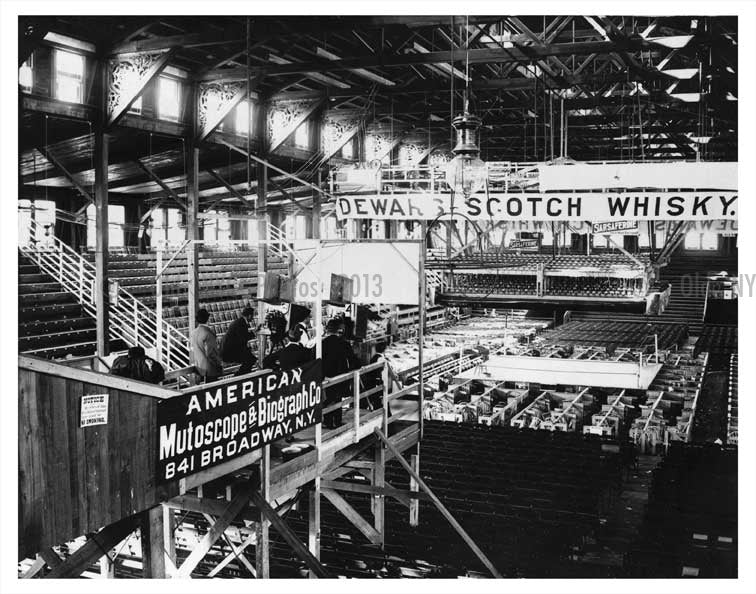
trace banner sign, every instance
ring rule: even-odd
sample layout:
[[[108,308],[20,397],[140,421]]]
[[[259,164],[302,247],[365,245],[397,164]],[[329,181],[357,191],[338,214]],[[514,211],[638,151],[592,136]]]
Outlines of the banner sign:
[[[637,233],[639,227],[638,220],[619,220],[621,221],[602,222],[592,223],[592,234],[612,234],[633,233]]]
[[[320,249],[320,262],[314,248],[296,248],[295,269],[295,300],[299,302],[313,302],[318,296],[318,283],[323,299],[328,299],[332,275],[344,276],[351,280],[351,298],[344,301],[359,304],[393,304],[416,305],[418,301],[420,242],[385,241],[379,242],[325,242]]]
[[[216,387],[198,390],[161,401],[157,408],[158,453],[157,470],[157,483],[172,481],[212,467],[260,448],[265,445],[320,422],[322,410],[321,398],[322,370],[321,359],[291,370],[264,374]]]
[[[614,219],[631,220],[650,220],[654,219],[681,220],[737,219],[737,192],[715,191],[688,191],[680,192],[564,193],[476,194],[465,200],[457,198],[454,203],[454,213],[470,220],[517,221],[537,220],[552,221],[587,220],[610,221]],[[431,194],[381,195],[343,196],[336,200],[336,212],[339,219],[432,220],[451,213],[451,196],[447,194]]]
[[[516,239],[509,242],[509,249],[528,250],[538,249],[539,245],[539,241],[536,239],[522,239],[518,240]]]

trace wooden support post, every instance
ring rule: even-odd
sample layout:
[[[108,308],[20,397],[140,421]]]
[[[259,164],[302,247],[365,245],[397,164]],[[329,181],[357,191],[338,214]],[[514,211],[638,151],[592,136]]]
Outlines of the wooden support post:
[[[171,565],[175,568],[177,559],[176,554],[176,544],[175,531],[176,527],[175,512],[172,508],[166,505],[162,505],[163,515],[163,547],[167,561],[166,564],[169,560]]]
[[[186,151],[187,175],[187,238],[190,242],[187,247],[188,299],[188,309],[190,322],[194,318],[199,308],[200,295],[199,274],[199,247],[196,241],[199,237],[198,222],[199,188],[199,149],[189,140]]]
[[[159,505],[141,513],[141,534],[143,570],[143,577],[148,578],[166,578],[164,551],[164,522],[163,507]]]
[[[419,437],[422,441],[423,433],[423,416],[424,394],[424,341],[426,290],[426,283],[425,272],[427,221],[421,221],[421,238],[419,262],[419,295],[418,314],[419,318],[418,335],[418,399],[419,430]]]
[[[256,208],[258,241],[264,241],[269,239],[267,226],[268,222],[267,205],[267,167],[263,164],[258,162],[256,168],[257,190]],[[258,279],[262,279],[268,267],[267,262],[268,246],[264,243],[258,243],[257,254],[257,261]],[[258,321],[262,324],[265,309],[265,305],[262,301],[258,301]],[[258,354],[258,363],[262,368],[262,362],[266,353],[262,352]],[[260,293],[260,284],[258,280],[258,297]]]
[[[252,499],[256,506],[260,509],[262,521],[265,517],[272,523],[274,527],[294,551],[307,565],[314,577],[321,578],[327,578],[331,577],[322,565],[300,541],[285,522],[258,491],[252,491]],[[261,545],[258,541],[257,548]]]
[[[352,385],[353,395],[353,415],[354,431],[353,442],[356,443],[360,442],[359,435],[360,411],[360,375],[359,370],[354,370],[352,379],[353,387]]]
[[[318,192],[313,192],[313,203],[311,213],[312,239],[321,239],[321,194]],[[318,186],[322,186],[322,175],[320,171],[318,171]]]
[[[415,527],[419,526],[419,507],[420,503],[419,499],[413,499],[410,500],[409,518],[410,526]],[[418,443],[417,454],[412,454],[410,458],[410,464],[414,471],[419,474],[419,445]],[[410,480],[410,491],[415,492],[419,490],[417,482],[411,475]]]
[[[373,503],[374,527],[380,538],[379,543],[382,548],[385,544],[385,496],[377,494],[373,496]],[[385,449],[382,443],[378,442],[375,447],[374,458],[375,462],[372,473],[372,480],[373,486],[381,488],[385,487]]]
[[[100,570],[100,576],[104,579],[115,579],[115,560],[110,557],[113,551],[109,551],[107,555],[103,555],[99,560]]]
[[[261,511],[260,521],[257,526],[256,553],[256,574],[258,579],[266,579],[270,578],[269,556],[270,552],[270,547],[269,530],[270,522]],[[270,445],[265,445],[262,450],[262,457],[260,463],[260,495],[267,503],[270,493]]]
[[[186,578],[190,577],[192,572],[217,540],[231,523],[242,511],[248,505],[251,495],[251,491],[247,488],[243,488],[228,505],[225,510],[208,532],[196,546],[178,569],[175,577],[180,578]]]
[[[316,486],[308,492],[308,507],[309,511],[308,526],[308,549],[316,559],[320,560],[320,478],[316,478]],[[315,578],[314,574],[310,571],[310,577]]]
[[[138,521],[138,516],[131,516],[120,520],[102,529],[94,535],[79,549],[44,577],[48,579],[77,577],[102,556],[102,552],[110,549],[124,539],[136,528]]]
[[[373,544],[377,545],[381,545],[381,536],[370,523],[365,520],[344,498],[335,491],[330,489],[323,489],[322,493],[337,510]]]
[[[95,205],[96,244],[95,251],[95,281],[97,356],[104,357],[109,354],[109,311],[108,256],[109,244],[108,229],[108,149],[109,137],[99,125],[94,133]]]
[[[446,519],[474,553],[495,578],[502,578],[502,576],[488,558],[467,533],[443,504],[404,458],[401,453],[391,444],[387,437],[383,432],[376,428],[374,432],[394,456],[395,458],[416,482],[421,489],[427,493],[431,500],[445,519]]]

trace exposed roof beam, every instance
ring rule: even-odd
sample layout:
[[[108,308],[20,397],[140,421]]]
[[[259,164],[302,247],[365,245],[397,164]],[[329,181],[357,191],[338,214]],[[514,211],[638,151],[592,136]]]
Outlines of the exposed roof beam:
[[[330,198],[332,198],[330,194],[317,186],[306,181],[295,175],[277,167],[267,161],[248,152],[243,149],[224,140],[220,140],[220,143],[245,156],[285,176],[305,185]]]
[[[156,183],[173,199],[176,204],[184,210],[186,210],[186,205],[180,198],[176,192],[171,188],[148,167],[142,163],[138,158],[134,162],[143,172],[147,174],[150,179]]]
[[[75,214],[78,216],[84,212],[89,204],[94,204],[94,200],[92,196],[75,178],[49,150],[46,146],[39,146],[38,149],[45,157],[52,164],[63,173],[64,177],[70,182],[85,199],[88,203]]]
[[[342,89],[350,88],[351,85],[335,78],[323,75],[317,72],[305,72],[306,77],[330,86],[335,86]],[[272,63],[284,65],[290,65],[294,63],[290,60],[270,54],[269,59]]]
[[[409,53],[401,55],[368,55],[331,61],[326,60],[278,65],[258,65],[251,68],[253,72],[274,75],[314,72],[332,72],[356,68],[383,67],[399,67],[412,65],[457,62],[464,62],[468,59],[470,64],[491,62],[506,63],[529,62],[551,56],[565,56],[608,53],[623,50],[648,49],[648,42],[636,37],[623,42],[603,41],[588,41],[507,48],[461,49],[423,53]],[[205,80],[247,78],[247,69],[235,69],[217,70],[206,75]]]
[[[111,48],[109,53],[112,55],[116,54],[149,51],[162,49],[199,47],[210,45],[226,45],[236,43],[244,43],[244,38],[240,39],[218,38],[217,35],[209,35],[205,33],[193,34],[180,35],[154,38],[130,42],[121,43]]]
[[[296,206],[298,210],[305,214],[309,214],[307,210],[300,204],[300,202],[294,199],[289,192],[288,192],[279,184],[272,178],[267,179],[275,188],[279,193]]]
[[[244,204],[248,207],[252,209],[254,208],[254,204],[247,199],[244,195],[239,192],[228,182],[215,171],[211,168],[207,168],[206,171],[219,183],[228,190],[231,194],[237,198]]]
[[[362,77],[373,81],[383,85],[393,87],[396,83],[377,74],[371,72],[363,68],[350,69],[350,71]],[[318,56],[331,60],[337,60],[341,59],[339,56],[320,47],[317,47],[316,52]]]

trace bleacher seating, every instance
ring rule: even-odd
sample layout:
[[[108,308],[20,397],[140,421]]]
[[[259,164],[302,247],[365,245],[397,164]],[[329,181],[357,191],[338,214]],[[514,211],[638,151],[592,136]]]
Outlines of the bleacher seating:
[[[707,352],[713,355],[728,355],[737,352],[738,344],[738,326],[706,324],[703,328],[700,336],[696,344],[696,352]]]
[[[19,256],[18,297],[19,332],[18,351],[46,358],[61,358],[69,355],[74,356],[94,354],[96,348],[96,326],[94,318],[83,311],[75,296],[65,290],[49,276],[41,272],[39,268],[26,258]]]
[[[727,432],[727,443],[737,445],[738,441],[738,355],[734,353],[731,357],[729,372],[728,399]]]
[[[543,332],[540,337],[541,341],[551,344],[557,344],[604,347],[610,355],[618,348],[627,348],[635,351],[652,352],[654,348],[654,335],[657,335],[658,349],[665,350],[681,346],[686,342],[687,336],[685,326],[678,324],[668,324],[621,321],[617,322],[607,321],[571,321],[554,329]]]
[[[726,270],[731,274],[737,274],[737,256],[724,256],[712,255],[690,256],[677,254],[672,256],[670,263],[660,270],[660,281],[672,284],[669,304],[661,315],[640,315],[636,313],[609,312],[603,311],[575,311],[572,319],[587,320],[601,320],[656,321],[686,324],[689,328],[691,335],[699,335],[702,329],[705,310],[707,275],[701,272],[711,270]]]
[[[220,340],[232,321],[240,315],[242,309],[256,297],[258,275],[257,250],[218,250],[203,249],[199,255],[200,306],[212,313],[210,323],[214,328]],[[156,254],[114,253],[109,256],[108,271],[110,278],[117,281],[120,287],[128,291],[145,304],[154,307],[156,300],[156,284],[157,262]],[[163,274],[163,315],[165,320],[182,332],[187,333],[193,326],[193,314],[189,315],[187,305],[188,293],[187,258],[186,253],[180,253],[168,266]],[[268,269],[285,273],[287,264],[280,258],[269,255]],[[168,253],[163,256],[163,267],[169,262],[173,254]],[[84,255],[92,260],[93,254],[89,253]]]
[[[454,287],[450,292],[490,295],[536,295],[536,290],[535,276],[486,274],[462,274],[454,274]]]
[[[601,533],[620,483],[620,455],[603,451],[600,440],[571,433],[518,430],[508,428],[450,424],[431,421],[425,424],[420,472],[424,480],[505,577],[566,577],[587,569],[583,564],[578,570],[573,559],[585,551],[587,539]],[[491,576],[431,503],[421,501],[418,528],[409,526],[407,508],[387,496],[386,501],[386,551],[368,543],[365,537],[326,501],[321,504],[321,554],[327,569],[339,577],[430,577]],[[271,572],[273,577],[302,577],[304,568],[277,534],[270,533],[275,543],[271,551]],[[308,511],[305,504],[288,515],[286,523],[306,542]],[[387,467],[386,480],[397,489],[408,489],[409,475],[394,461]],[[365,518],[371,518],[369,495],[341,492],[345,499]],[[339,480],[360,480],[350,476]],[[595,577],[610,577],[603,572]]]
[[[444,255],[437,252],[430,252],[426,264],[430,268],[467,268],[504,267],[508,268],[517,267],[534,271],[538,264],[543,264],[547,269],[570,269],[589,268],[595,272],[610,272],[614,269],[639,268],[637,262],[620,253],[584,255],[580,254],[563,254],[555,256],[551,253],[484,252],[472,255],[465,255],[461,254],[449,261]],[[651,261],[647,254],[640,254],[635,257],[644,265]]]
[[[629,577],[679,578],[684,577],[717,578],[737,578],[737,542],[738,538],[737,513],[737,448],[712,445],[673,444],[659,466],[654,470],[652,486],[640,537],[626,559]]]
[[[574,277],[552,276],[549,280],[549,285],[544,294],[548,295],[561,296],[608,298],[625,298],[642,297],[639,287],[618,278],[586,277]]]

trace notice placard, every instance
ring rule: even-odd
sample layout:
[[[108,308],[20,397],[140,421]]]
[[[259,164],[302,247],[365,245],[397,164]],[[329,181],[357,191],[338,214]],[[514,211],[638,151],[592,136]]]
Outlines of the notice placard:
[[[617,220],[619,221],[596,222],[592,223],[592,234],[614,234],[637,233],[639,229],[639,222],[636,220]]]
[[[159,483],[175,480],[212,467],[256,450],[267,444],[320,422],[322,414],[322,362],[318,360],[309,364],[286,371],[268,373],[206,389],[201,387],[194,391],[161,401],[157,408],[158,449],[157,478]]]
[[[509,249],[526,250],[537,250],[539,247],[539,240],[535,239],[515,239],[509,242]]]
[[[86,427],[107,424],[108,414],[108,408],[109,394],[99,394],[83,396],[81,400],[80,427]]]

